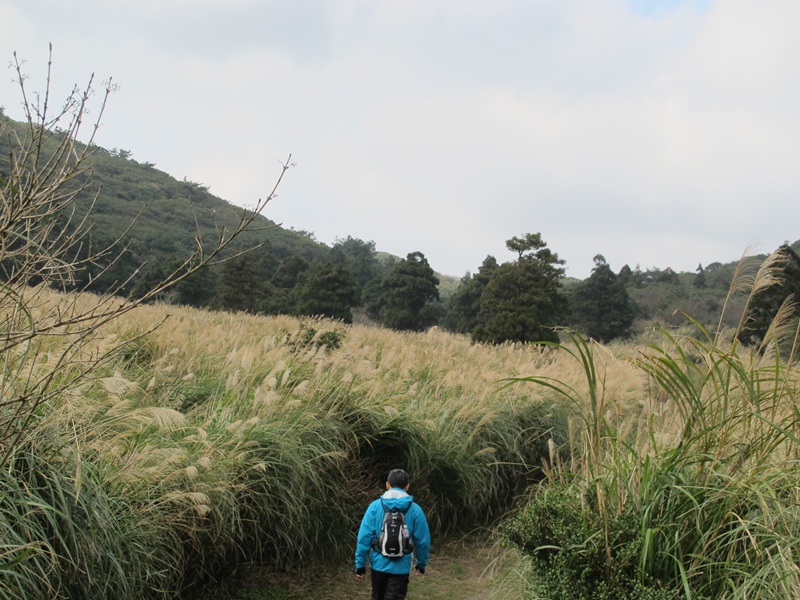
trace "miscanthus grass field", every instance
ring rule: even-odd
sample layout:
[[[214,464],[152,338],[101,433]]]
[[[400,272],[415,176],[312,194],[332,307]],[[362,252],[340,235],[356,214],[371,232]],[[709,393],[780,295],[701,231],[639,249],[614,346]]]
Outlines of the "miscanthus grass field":
[[[377,495],[390,467],[405,467],[412,475],[413,495],[425,509],[437,540],[467,536],[483,527],[494,528],[517,583],[500,587],[524,598],[795,598],[800,596],[800,470],[800,428],[793,332],[777,324],[769,343],[759,351],[738,346],[734,332],[711,333],[688,320],[684,331],[654,331],[634,342],[602,347],[564,331],[562,346],[484,346],[445,332],[401,333],[322,320],[208,312],[148,304],[106,325],[83,350],[90,361],[110,347],[121,347],[72,388],[69,371],[59,371],[61,394],[42,404],[12,452],[0,475],[0,598],[144,598],[198,596],[256,564],[285,569],[316,564],[348,564],[357,526],[366,504]],[[3,356],[3,394],[12,394],[16,377],[35,377],[71,338],[38,338],[33,370],[14,369],[25,357],[21,350]]]
[[[520,347],[483,348],[444,333],[406,334],[320,321],[206,312],[158,305],[141,307],[105,327],[85,352],[98,355],[128,339],[121,352],[96,368],[88,381],[43,405],[0,477],[0,597],[38,597],[134,598],[166,595],[212,583],[248,561],[289,566],[299,562],[340,559],[352,552],[355,531],[366,503],[375,497],[390,468],[401,465],[413,473],[415,492],[437,534],[467,529],[503,514],[531,481],[548,450],[552,414],[528,386],[498,391],[497,379],[555,369],[552,352]],[[69,337],[39,340],[54,347],[37,349],[38,368],[49,369],[48,360]],[[6,355],[5,376],[23,356]]]

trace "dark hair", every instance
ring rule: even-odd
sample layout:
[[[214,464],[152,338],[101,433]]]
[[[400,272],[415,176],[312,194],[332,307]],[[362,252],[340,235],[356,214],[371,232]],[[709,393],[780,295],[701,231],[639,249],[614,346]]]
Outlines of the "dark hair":
[[[388,474],[387,481],[391,487],[396,488],[404,488],[409,485],[409,476],[404,470],[400,469],[394,469]]]

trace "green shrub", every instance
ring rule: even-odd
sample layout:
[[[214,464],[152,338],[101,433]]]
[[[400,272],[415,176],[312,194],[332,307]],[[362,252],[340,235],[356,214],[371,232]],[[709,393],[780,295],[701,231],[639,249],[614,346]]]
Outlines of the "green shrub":
[[[137,335],[122,343],[119,350],[121,360],[127,368],[137,368],[144,369],[150,365],[160,357],[160,351],[158,344],[152,336],[145,334]]]
[[[300,352],[310,349],[318,349],[335,350],[341,347],[343,341],[346,337],[345,330],[338,328],[321,332],[316,328],[308,325],[305,321],[301,321],[298,331],[293,334],[287,331],[284,332],[284,344],[294,353]]]
[[[524,508],[502,525],[501,533],[504,544],[518,549],[534,563],[533,597],[543,598],[585,600],[664,600],[674,597],[673,592],[661,589],[651,580],[642,581],[638,567],[643,540],[639,517],[631,512],[611,516],[607,530],[599,510],[596,492],[581,493],[577,486],[566,484],[552,484],[539,487]]]
[[[179,410],[184,413],[197,406],[201,405],[225,391],[224,382],[209,376],[191,380],[178,385],[176,392],[181,401]]]

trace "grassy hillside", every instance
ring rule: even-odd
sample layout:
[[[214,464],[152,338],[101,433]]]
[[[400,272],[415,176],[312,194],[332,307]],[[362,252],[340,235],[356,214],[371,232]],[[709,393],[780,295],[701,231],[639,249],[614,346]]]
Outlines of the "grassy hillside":
[[[78,211],[85,211],[95,193],[96,199],[92,217],[94,241],[99,245],[120,235],[135,221],[128,237],[131,241],[130,251],[134,262],[150,259],[163,261],[176,254],[184,256],[194,250],[194,237],[199,234],[207,239],[214,239],[222,227],[230,229],[237,222],[240,209],[208,192],[205,187],[197,183],[177,180],[149,163],[140,163],[119,152],[110,152],[98,146],[89,162],[93,184],[86,194],[79,196]],[[258,217],[253,231],[240,240],[238,247],[266,243],[279,259],[298,254],[310,261],[327,249],[301,233],[280,228],[266,217]],[[25,125],[0,115],[0,176],[8,175],[9,155],[15,145],[15,137],[23,138]],[[271,186],[273,181],[265,181],[265,186]]]

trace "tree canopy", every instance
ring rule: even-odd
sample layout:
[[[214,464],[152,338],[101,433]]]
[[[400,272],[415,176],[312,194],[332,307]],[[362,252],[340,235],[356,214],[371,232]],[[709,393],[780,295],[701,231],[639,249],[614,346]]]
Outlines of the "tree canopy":
[[[376,254],[375,242],[362,240],[348,236],[343,239],[337,238],[331,249],[331,262],[345,266],[355,279],[359,292],[365,287],[367,283],[378,276],[381,270],[381,265]]]
[[[496,259],[492,256],[487,256],[474,276],[468,273],[462,278],[459,286],[450,299],[444,325],[446,329],[459,333],[471,333],[478,323],[478,316],[480,309],[480,303],[483,292],[499,266]]]
[[[218,301],[223,309],[230,310],[248,312],[252,313],[257,312],[257,307],[262,295],[263,289],[261,284],[255,274],[253,257],[248,253],[236,257],[223,263],[219,286]]]
[[[352,315],[351,306],[355,305],[358,299],[357,284],[356,280],[344,266],[326,262],[303,274],[299,283],[294,289],[295,301],[295,311],[302,315],[324,316],[352,323]]]
[[[509,249],[518,253],[518,260],[500,265],[492,275],[481,296],[477,325],[472,332],[473,340],[486,343],[558,341],[558,335],[555,328],[566,314],[567,304],[560,281],[564,274],[563,261],[547,247],[540,234],[529,234],[512,238],[505,243]]]
[[[783,263],[779,284],[769,286],[757,292],[752,298],[748,307],[747,320],[745,327],[739,338],[744,342],[750,344],[759,344],[764,341],[766,335],[781,306],[786,302],[796,302],[800,297],[800,255],[787,244],[783,244],[776,252],[780,253]],[[793,320],[797,318],[798,310],[796,306],[789,305],[791,310],[787,317]]]
[[[633,303],[619,276],[614,273],[602,255],[595,255],[594,260],[595,265],[589,278],[580,283],[574,291],[570,300],[571,325],[593,339],[606,343],[616,338],[629,336],[636,315]]]
[[[439,281],[422,252],[412,252],[397,263],[389,274],[380,281],[369,307],[370,314],[386,327],[399,330],[421,331],[437,323],[439,318],[438,310],[431,304],[439,299],[438,285]]]

